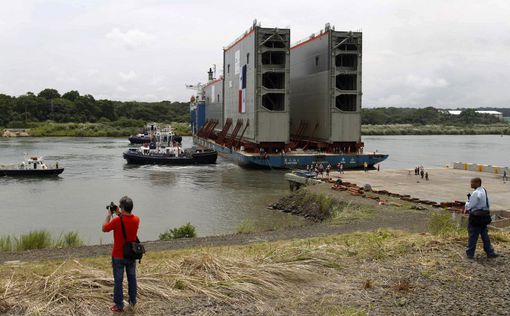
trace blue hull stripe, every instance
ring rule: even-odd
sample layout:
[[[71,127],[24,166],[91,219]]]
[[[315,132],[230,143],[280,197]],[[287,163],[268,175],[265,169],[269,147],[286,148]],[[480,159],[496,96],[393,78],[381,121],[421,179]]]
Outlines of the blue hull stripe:
[[[289,169],[302,168],[312,164],[321,163],[324,165],[330,164],[334,167],[339,163],[343,163],[345,168],[362,168],[365,162],[371,167],[383,161],[388,158],[388,154],[338,154],[334,155],[318,154],[282,155],[278,155],[272,154],[265,158],[261,156],[246,155],[241,152],[225,147],[195,136],[193,141],[198,145],[215,150],[221,155],[230,159],[242,166],[251,167],[285,169]]]

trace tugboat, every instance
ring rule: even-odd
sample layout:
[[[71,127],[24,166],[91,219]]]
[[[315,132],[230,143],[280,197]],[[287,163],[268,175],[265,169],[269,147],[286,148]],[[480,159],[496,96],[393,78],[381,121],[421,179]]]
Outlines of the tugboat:
[[[9,166],[0,169],[0,176],[57,176],[63,172],[65,168],[59,168],[58,161],[55,165],[55,167],[48,167],[44,162],[42,157],[33,156],[25,160],[17,166]]]
[[[161,142],[155,143],[145,144],[139,148],[131,148],[122,154],[128,164],[154,164],[177,165],[210,164],[216,163],[218,153],[216,151],[208,149],[199,149],[195,147],[183,150],[180,143],[175,140],[172,136],[166,145],[167,146],[161,146]],[[183,138],[177,137],[175,139],[181,139]]]

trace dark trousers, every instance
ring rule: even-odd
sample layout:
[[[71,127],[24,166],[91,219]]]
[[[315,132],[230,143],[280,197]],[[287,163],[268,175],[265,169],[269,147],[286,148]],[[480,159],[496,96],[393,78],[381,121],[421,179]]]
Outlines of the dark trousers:
[[[126,272],[128,283],[128,287],[129,303],[133,305],[136,304],[137,287],[136,274],[136,260],[112,258],[112,264],[114,280],[114,302],[117,307],[123,309],[124,305],[123,300],[123,283],[124,269]]]
[[[487,225],[481,226],[474,226],[468,223],[468,245],[466,251],[466,255],[469,257],[474,257],[476,246],[478,240],[478,236],[481,235],[484,250],[488,256],[494,255],[494,251],[491,245],[489,236],[488,231]]]

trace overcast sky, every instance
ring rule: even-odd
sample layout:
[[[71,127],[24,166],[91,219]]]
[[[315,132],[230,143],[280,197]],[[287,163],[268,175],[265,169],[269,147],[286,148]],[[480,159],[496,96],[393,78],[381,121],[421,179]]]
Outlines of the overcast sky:
[[[363,106],[434,106],[438,107],[477,106],[510,107],[510,1],[431,0],[427,1],[342,1],[251,1],[159,0],[1,0],[0,13],[0,94],[21,95],[28,91],[37,92],[47,87],[55,88],[62,93],[71,90],[101,98],[123,100],[156,101],[160,100],[187,101],[193,92],[184,88],[185,83],[206,82],[208,68],[215,64],[221,69],[222,49],[252,25],[253,19],[258,19],[264,27],[291,28],[292,43],[322,29],[327,21],[340,30],[363,30]]]

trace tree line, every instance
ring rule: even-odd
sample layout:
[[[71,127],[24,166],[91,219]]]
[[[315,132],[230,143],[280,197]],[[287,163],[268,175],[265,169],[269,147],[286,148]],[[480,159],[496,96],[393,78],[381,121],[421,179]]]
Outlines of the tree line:
[[[172,102],[168,101],[152,102],[97,100],[90,94],[80,95],[79,91],[73,90],[61,95],[56,89],[44,89],[36,95],[32,91],[17,97],[0,94],[0,127],[26,127],[31,122],[40,122],[51,121],[59,123],[114,122],[123,126],[135,126],[144,121],[171,122],[189,122],[189,105],[185,102]],[[470,124],[490,124],[502,122],[494,116],[476,113],[474,109],[464,109],[460,115],[451,115],[446,111],[431,107],[421,108],[403,108],[390,107],[386,108],[362,108],[362,124],[367,125],[412,124],[418,125],[433,124],[463,125]],[[489,109],[497,110],[510,116],[510,109]]]
[[[420,108],[403,108],[389,107],[387,108],[366,108],[362,109],[362,125],[369,125],[411,124],[420,125],[432,124],[445,125],[456,125],[479,124],[493,124],[502,122],[497,117],[493,115],[476,113],[476,109],[465,109],[458,115],[450,115],[447,110],[436,109],[432,107]]]
[[[0,126],[9,127],[25,127],[30,122],[40,122],[51,121],[60,123],[75,122],[123,122],[128,123],[135,120],[140,121],[175,122],[189,122],[189,104],[184,102],[172,102],[168,101],[152,102],[142,102],[132,101],[126,102],[107,100],[97,100],[90,94],[81,95],[78,91],[72,90],[61,95],[56,89],[44,89],[36,95],[32,91],[17,97],[0,94]]]

